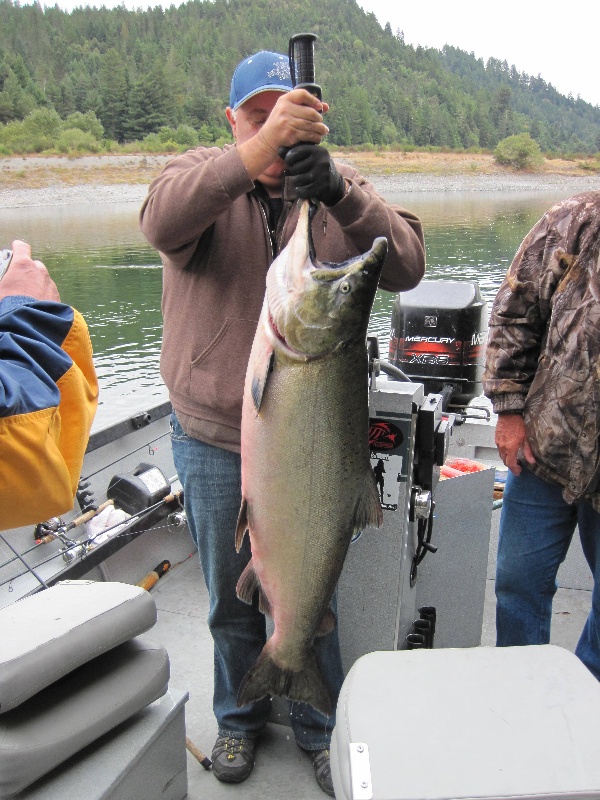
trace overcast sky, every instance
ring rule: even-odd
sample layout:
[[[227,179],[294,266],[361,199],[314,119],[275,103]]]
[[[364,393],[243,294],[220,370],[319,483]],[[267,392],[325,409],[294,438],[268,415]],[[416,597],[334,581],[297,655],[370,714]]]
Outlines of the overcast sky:
[[[600,59],[599,55],[600,1],[590,0],[586,3],[531,0],[500,0],[496,4],[483,0],[459,0],[455,3],[439,0],[405,3],[394,0],[356,0],[364,10],[375,14],[381,24],[390,23],[393,32],[403,30],[405,43],[441,49],[447,43],[486,60],[491,57],[514,64],[519,72],[541,77],[563,94],[571,94],[595,105],[600,105]]]
[[[375,14],[382,26],[389,22],[393,32],[402,29],[406,43],[441,49],[446,43],[485,59],[494,57],[515,65],[518,71],[541,77],[563,94],[571,94],[595,105],[600,105],[600,59],[599,54],[600,0],[589,0],[585,3],[543,0],[500,0],[496,3],[489,3],[484,0],[459,0],[453,3],[446,0],[426,0],[422,2],[404,3],[399,0],[356,0],[364,10]],[[80,0],[57,0],[59,6],[67,11],[81,4],[114,7],[121,4],[121,0],[93,0],[87,3]],[[150,5],[179,5],[182,0],[123,0],[127,8],[144,8]],[[54,0],[41,0],[42,5],[54,5]]]

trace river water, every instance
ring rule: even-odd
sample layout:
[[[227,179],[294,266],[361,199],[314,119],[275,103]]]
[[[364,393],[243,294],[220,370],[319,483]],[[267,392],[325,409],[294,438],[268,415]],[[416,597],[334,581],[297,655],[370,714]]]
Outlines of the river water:
[[[161,271],[159,256],[145,241],[137,225],[138,205],[133,203],[91,204],[3,209],[0,218],[0,247],[8,246],[15,237],[31,242],[35,258],[43,259],[58,287],[63,301],[76,307],[86,318],[90,331],[101,388],[100,403],[94,427],[95,431],[167,398],[167,393],[159,374],[159,357],[162,331],[160,307]],[[414,192],[386,197],[418,214],[424,225],[427,255],[427,279],[466,279],[478,281],[484,298],[490,305],[505,273],[524,235],[553,203],[570,194],[557,190],[533,192]],[[382,356],[387,352],[393,295],[379,291],[371,317],[370,332],[378,334]]]

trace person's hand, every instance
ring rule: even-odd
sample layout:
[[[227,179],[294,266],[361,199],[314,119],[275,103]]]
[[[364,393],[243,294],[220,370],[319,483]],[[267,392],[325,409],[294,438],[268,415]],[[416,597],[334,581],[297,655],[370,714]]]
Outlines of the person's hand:
[[[328,150],[323,146],[308,144],[299,144],[288,150],[284,157],[288,173],[292,177],[292,181],[299,196],[303,198],[318,200],[331,207],[341,200],[345,193],[345,183],[344,179],[337,170]]]
[[[14,240],[12,244],[13,257],[7,271],[0,282],[0,299],[13,295],[21,295],[35,298],[37,300],[43,300],[60,301],[59,291],[43,263],[38,260],[34,261],[31,257],[31,248],[29,244],[20,240]]]
[[[329,105],[304,89],[295,89],[281,96],[278,100],[266,121],[256,136],[257,143],[269,149],[273,157],[278,157],[279,148],[289,148],[301,142],[306,142],[318,144],[329,131],[322,118],[322,114],[328,112]]]
[[[518,462],[519,457],[531,465],[535,464],[535,458],[526,436],[525,425],[522,415],[517,413],[500,413],[497,420],[495,439],[500,456],[504,464],[510,469],[513,474],[518,476],[521,472],[521,467]]]

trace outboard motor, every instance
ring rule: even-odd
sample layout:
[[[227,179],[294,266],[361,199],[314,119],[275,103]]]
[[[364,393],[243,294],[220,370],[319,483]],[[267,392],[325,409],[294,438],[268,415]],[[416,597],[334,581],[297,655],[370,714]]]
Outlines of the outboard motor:
[[[481,394],[488,324],[487,306],[481,295],[477,281],[424,280],[415,289],[398,294],[393,305],[389,351],[389,362],[403,371],[412,381],[422,383],[426,393],[442,394],[444,410],[449,406],[462,407]]]

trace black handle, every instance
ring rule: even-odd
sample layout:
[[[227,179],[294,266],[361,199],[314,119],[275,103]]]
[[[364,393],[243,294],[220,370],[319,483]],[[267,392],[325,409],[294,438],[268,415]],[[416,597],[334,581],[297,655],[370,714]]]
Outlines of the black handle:
[[[304,88],[312,94],[316,96],[321,100],[322,96],[321,87],[315,83],[314,44],[317,38],[316,34],[310,33],[302,33],[294,35],[290,38],[289,43],[288,55],[290,67],[291,79],[292,83],[295,88]]]

